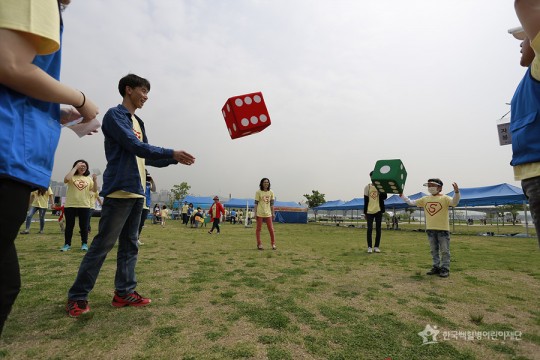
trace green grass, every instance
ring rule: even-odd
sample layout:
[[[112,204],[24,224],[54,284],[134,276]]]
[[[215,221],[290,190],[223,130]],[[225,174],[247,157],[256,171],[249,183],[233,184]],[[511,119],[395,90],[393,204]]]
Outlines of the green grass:
[[[144,308],[113,308],[110,303],[113,295],[116,260],[116,248],[108,255],[90,299],[91,313],[79,319],[70,319],[64,312],[67,291],[74,279],[83,254],[77,247],[78,237],[73,240],[73,251],[60,253],[63,237],[56,224],[47,221],[45,235],[33,234],[19,237],[16,242],[20,260],[23,286],[0,341],[0,359],[85,359],[91,356],[97,359],[447,359],[535,359],[540,352],[540,268],[538,244],[536,238],[483,237],[461,230],[451,238],[451,276],[446,279],[424,275],[432,265],[425,233],[410,231],[383,231],[381,254],[366,254],[365,229],[336,226],[275,224],[278,250],[256,251],[254,229],[224,224],[221,235],[208,235],[205,229],[190,229],[170,220],[165,229],[148,223],[143,232],[137,268],[138,291],[152,298],[152,304]],[[521,332],[521,340],[495,339],[444,339],[443,334],[450,332]],[[423,345],[419,334],[429,324],[440,329],[436,344]],[[262,229],[265,249],[270,249],[267,230]]]

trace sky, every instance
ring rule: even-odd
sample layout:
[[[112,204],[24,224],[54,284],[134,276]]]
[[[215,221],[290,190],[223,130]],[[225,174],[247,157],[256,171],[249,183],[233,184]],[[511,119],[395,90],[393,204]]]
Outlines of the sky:
[[[506,30],[519,25],[511,0],[402,1],[398,0],[359,1],[355,0],[114,0],[73,0],[64,13],[64,30],[62,82],[84,91],[100,108],[99,118],[122,101],[117,89],[119,79],[130,72],[150,80],[149,100],[136,113],[143,119],[150,144],[189,152],[197,158],[193,166],[176,165],[161,169],[148,167],[159,190],[170,189],[176,184],[187,181],[191,195],[253,198],[262,177],[269,178],[278,201],[302,201],[316,189],[328,200],[350,200],[361,196],[377,159],[401,159],[408,173],[404,192],[408,195],[427,190],[422,186],[429,177],[440,177],[445,184],[442,192],[451,192],[453,181],[463,188],[509,183],[517,186],[510,164],[512,146],[499,146],[496,121],[509,111],[509,102],[526,69],[519,67],[520,45]],[[229,97],[262,91],[272,124],[260,133],[231,140],[220,110]],[[76,159],[87,159],[91,169],[106,169],[102,132],[81,138],[64,128],[56,155],[52,180],[61,181]]]

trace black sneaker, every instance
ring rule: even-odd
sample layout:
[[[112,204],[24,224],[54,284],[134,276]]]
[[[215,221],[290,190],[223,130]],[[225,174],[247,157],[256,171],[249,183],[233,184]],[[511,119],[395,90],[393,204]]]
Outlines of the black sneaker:
[[[439,267],[435,267],[434,265],[431,270],[426,273],[426,275],[436,275],[440,274],[441,270]]]
[[[439,274],[439,276],[445,278],[449,276],[449,270],[445,268],[441,268]]]

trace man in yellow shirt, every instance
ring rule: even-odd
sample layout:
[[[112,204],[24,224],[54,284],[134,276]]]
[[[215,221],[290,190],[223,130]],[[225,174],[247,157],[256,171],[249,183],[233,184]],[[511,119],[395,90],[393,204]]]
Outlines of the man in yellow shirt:
[[[453,198],[443,194],[441,194],[443,183],[439,178],[433,178],[423,185],[428,187],[429,195],[416,200],[411,200],[402,194],[399,195],[407,204],[424,208],[426,219],[426,231],[430,245],[433,262],[432,268],[426,275],[438,275],[444,278],[449,276],[450,262],[450,240],[449,215],[448,211],[450,206],[455,207],[459,203],[460,197],[459,189],[457,184],[453,182],[454,194]]]
[[[31,197],[31,208],[28,214],[26,222],[26,229],[20,233],[23,234],[29,234],[30,225],[31,225],[32,218],[37,211],[39,211],[39,215],[40,227],[39,233],[43,235],[44,231],[45,217],[46,211],[49,207],[49,201],[52,206],[54,201],[52,189],[49,186],[48,189],[43,188],[32,192]]]

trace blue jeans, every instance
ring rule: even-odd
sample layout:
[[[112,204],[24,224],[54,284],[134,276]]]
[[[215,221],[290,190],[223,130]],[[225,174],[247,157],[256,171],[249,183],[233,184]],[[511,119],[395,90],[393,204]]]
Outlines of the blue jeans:
[[[37,207],[32,207],[28,214],[26,221],[26,230],[29,230],[31,224],[32,218],[37,211],[39,211],[40,231],[44,230],[46,209]]]
[[[449,231],[433,230],[428,230],[426,231],[430,245],[433,262],[433,267],[440,268],[450,269],[450,235]],[[440,261],[442,256],[442,262]]]
[[[529,203],[529,207],[534,225],[536,230],[538,240],[538,244],[540,248],[540,177],[535,177],[523,180],[522,180],[521,184],[525,195],[527,196]]]
[[[137,284],[135,272],[135,267],[137,262],[138,250],[137,238],[144,198],[115,199],[106,197],[103,203],[98,233],[94,238],[88,251],[82,261],[75,281],[68,293],[68,300],[87,300],[88,295],[94,286],[106,256],[113,247],[118,239],[119,243],[117,255],[117,268],[115,278],[115,289],[119,296],[123,296],[133,292]]]

